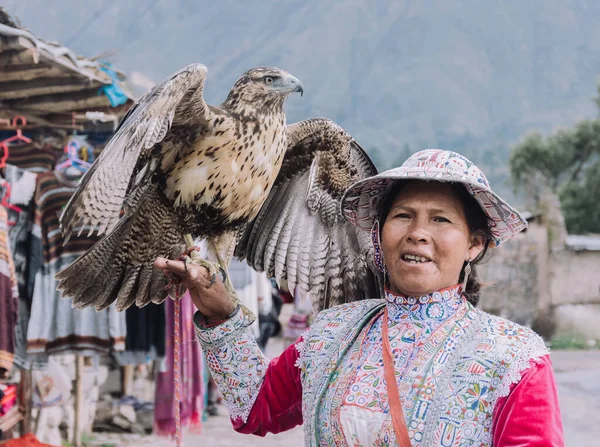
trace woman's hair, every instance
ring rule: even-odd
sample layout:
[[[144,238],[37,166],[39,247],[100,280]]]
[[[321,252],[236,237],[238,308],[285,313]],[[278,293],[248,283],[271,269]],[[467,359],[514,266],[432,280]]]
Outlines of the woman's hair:
[[[461,183],[454,183],[448,183],[457,195],[461,201],[468,226],[471,234],[481,234],[485,238],[483,250],[475,259],[471,260],[471,272],[469,275],[465,289],[463,293],[468,301],[476,307],[479,300],[482,284],[479,280],[477,274],[476,267],[482,260],[486,254],[492,237],[491,230],[489,226],[487,216],[479,204]],[[391,185],[391,186],[379,202],[378,207],[378,215],[381,231],[395,198],[401,190],[410,180],[401,180]],[[462,283],[464,279],[464,273],[466,262],[463,265],[459,278],[459,283]]]

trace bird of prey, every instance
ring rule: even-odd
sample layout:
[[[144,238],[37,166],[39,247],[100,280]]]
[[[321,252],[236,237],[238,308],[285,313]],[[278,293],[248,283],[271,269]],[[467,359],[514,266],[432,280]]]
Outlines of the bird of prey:
[[[240,77],[221,106],[207,105],[203,96],[207,68],[200,64],[192,64],[172,75],[143,96],[129,111],[100,156],[86,174],[60,218],[64,234],[85,229],[104,235],[90,250],[56,276],[64,298],[72,298],[74,307],[93,306],[100,311],[116,300],[117,310],[165,301],[167,280],[152,264],[156,257],[175,257],[184,250],[184,239],[206,239],[208,251],[199,262],[213,273],[222,268],[225,273],[225,287],[236,296],[226,271],[234,253],[254,268],[313,294],[315,310],[346,301],[357,300],[376,293],[380,283],[372,263],[368,237],[342,219],[340,203],[343,192],[352,182],[376,173],[376,169],[362,148],[338,125],[327,119],[314,119],[287,125],[283,107],[285,99],[293,92],[303,93],[303,86],[297,78],[278,68],[262,67],[251,69]]]

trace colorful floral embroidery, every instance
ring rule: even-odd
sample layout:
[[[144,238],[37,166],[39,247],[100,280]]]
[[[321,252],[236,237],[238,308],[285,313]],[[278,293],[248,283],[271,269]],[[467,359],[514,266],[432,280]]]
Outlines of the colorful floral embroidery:
[[[257,397],[268,367],[268,361],[259,348],[252,333],[248,327],[247,321],[241,309],[232,318],[218,326],[211,328],[206,328],[196,323],[196,333],[205,354],[208,367],[223,397],[224,403],[233,419],[240,418],[245,422]]]
[[[523,370],[528,367],[530,361],[548,353],[541,339],[530,330],[475,309],[461,298],[459,289],[450,289],[424,297],[399,297],[388,293],[387,304],[390,315],[390,335],[399,386],[409,432],[413,446],[455,446],[490,445],[492,416],[495,402],[509,393],[510,385],[518,381]],[[387,395],[383,379],[380,342],[380,321],[385,300],[367,300],[371,302],[348,305],[322,312],[304,338],[311,341],[302,352],[301,361],[306,368],[302,376],[306,443],[311,446],[348,445],[356,440],[365,443],[360,437],[347,432],[349,422],[341,420],[347,412],[340,408],[360,408],[370,414],[378,412],[387,415]],[[389,415],[381,422],[365,415],[364,420],[372,421],[379,435],[374,445],[395,446],[395,436]],[[332,321],[337,324],[335,330],[324,330]],[[317,347],[317,352],[312,352],[310,346]]]

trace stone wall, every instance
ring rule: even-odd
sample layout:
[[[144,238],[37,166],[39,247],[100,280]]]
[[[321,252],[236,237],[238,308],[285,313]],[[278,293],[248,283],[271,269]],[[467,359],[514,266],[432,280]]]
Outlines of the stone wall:
[[[511,240],[499,247],[488,251],[490,258],[478,267],[478,274],[482,282],[488,285],[482,289],[479,307],[491,313],[507,318],[520,324],[531,325],[536,313],[540,299],[540,295],[545,292],[543,282],[539,280],[539,275],[545,271],[543,257],[540,253],[540,245],[544,246],[546,235],[545,228],[538,224],[531,224],[526,232],[516,236]]]
[[[550,277],[552,306],[556,325],[555,335],[559,336],[581,338],[589,340],[600,340],[600,250],[575,250],[570,248],[551,254],[551,273]]]
[[[551,273],[550,277],[551,291],[551,302],[554,307],[569,304],[582,305],[588,303],[600,304],[600,251],[585,250],[577,251],[568,248],[552,254],[551,259]]]
[[[591,339],[600,340],[600,248],[600,236],[578,237],[588,242],[576,245],[568,241],[571,236],[556,240],[557,230],[550,231],[548,224],[535,217],[527,230],[500,247],[491,250],[491,259],[479,267],[478,273],[482,281],[489,284],[482,290],[479,308],[527,326],[532,326],[545,337],[549,338],[554,335],[582,336]]]

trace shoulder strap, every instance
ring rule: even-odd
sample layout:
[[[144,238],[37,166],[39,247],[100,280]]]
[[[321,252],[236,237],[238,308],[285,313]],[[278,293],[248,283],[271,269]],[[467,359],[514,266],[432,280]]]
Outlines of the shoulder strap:
[[[401,447],[411,447],[411,444],[403,412],[399,391],[396,380],[394,369],[394,361],[389,340],[388,325],[388,311],[386,306],[384,315],[382,336],[383,342],[383,351],[384,373],[388,397],[388,401],[397,443]]]

